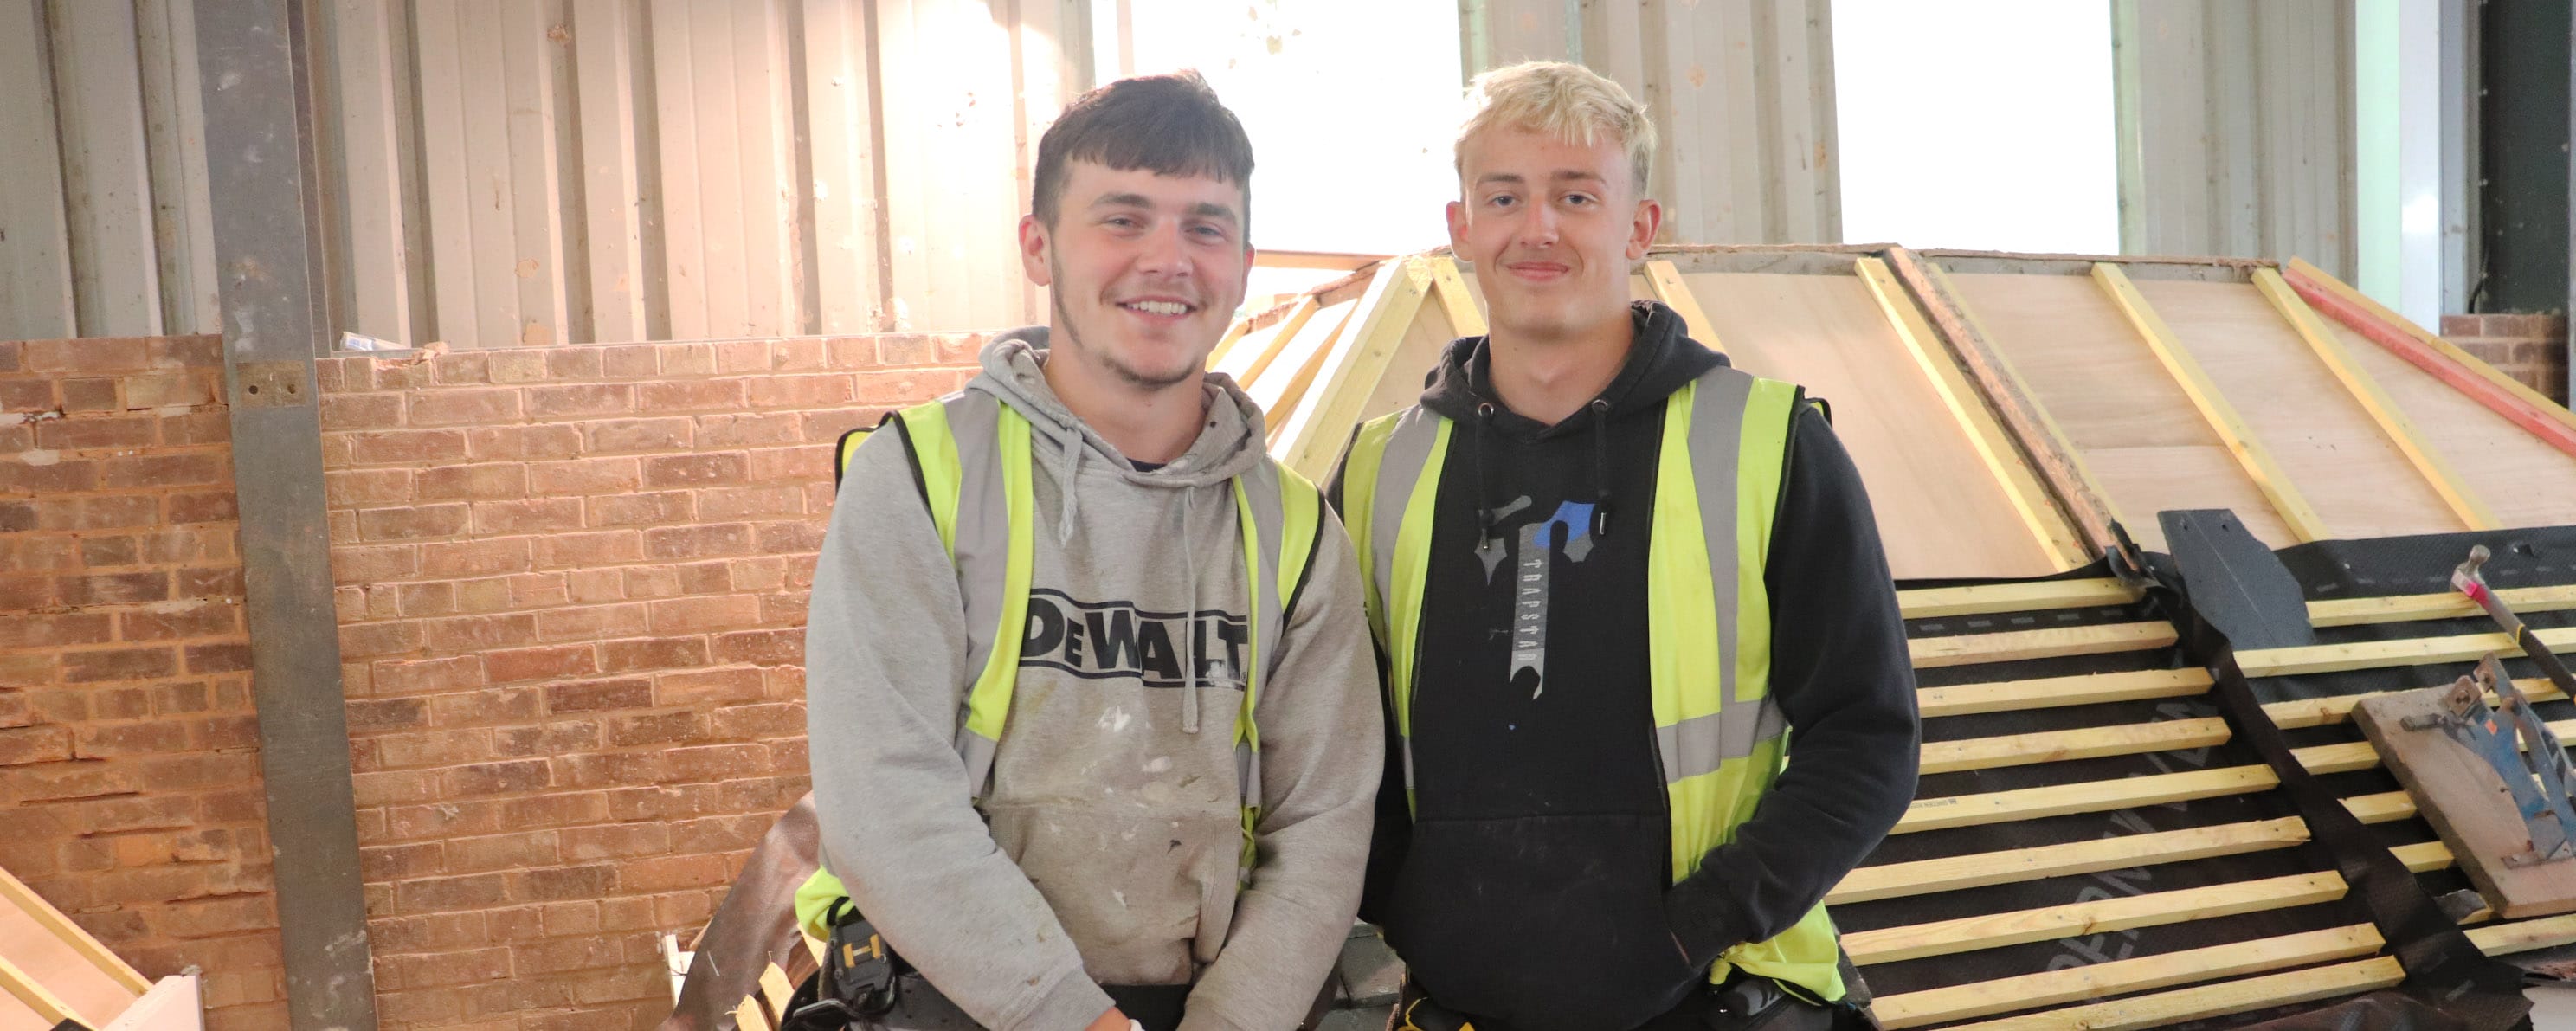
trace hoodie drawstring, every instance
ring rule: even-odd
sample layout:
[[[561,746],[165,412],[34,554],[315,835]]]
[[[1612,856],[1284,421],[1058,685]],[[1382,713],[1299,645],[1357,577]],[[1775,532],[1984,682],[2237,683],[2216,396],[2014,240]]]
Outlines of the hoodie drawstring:
[[[1185,581],[1188,585],[1184,615],[1183,699],[1182,730],[1188,734],[1199,734],[1201,725],[1198,665],[1195,647],[1199,626],[1197,618],[1198,583],[1194,566],[1194,548],[1187,545],[1187,536],[1194,511],[1197,487],[1183,487],[1182,552]]]
[[[1491,402],[1480,402],[1477,406],[1477,428],[1474,451],[1474,469],[1476,477],[1476,492],[1474,498],[1479,524],[1478,553],[1484,552],[1493,538],[1498,511],[1489,504],[1490,494],[1486,455],[1488,449],[1490,428],[1496,409]]]
[[[1607,471],[1611,461],[1606,426],[1612,404],[1605,398],[1596,398],[1589,403],[1594,419],[1591,431],[1595,446],[1596,463],[1593,470],[1595,501],[1591,530],[1595,539],[1606,539],[1612,507],[1612,495]]]
[[[1088,449],[1083,441],[1077,436],[1071,440],[1059,439],[1058,443],[1063,456],[1059,478],[1060,490],[1060,516],[1058,530],[1058,542],[1060,546],[1069,544],[1075,531],[1079,492],[1077,479],[1083,460],[1083,453]]]

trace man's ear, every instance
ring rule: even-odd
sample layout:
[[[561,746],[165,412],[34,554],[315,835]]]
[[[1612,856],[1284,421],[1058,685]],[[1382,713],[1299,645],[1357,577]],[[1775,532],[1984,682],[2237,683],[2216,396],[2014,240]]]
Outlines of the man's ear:
[[[1051,286],[1051,271],[1047,257],[1049,242],[1049,229],[1035,214],[1023,216],[1018,228],[1020,257],[1022,257],[1024,274],[1034,285]]]
[[[1627,242],[1626,255],[1630,261],[1642,260],[1650,249],[1661,223],[1662,213],[1659,203],[1651,199],[1642,199],[1638,203],[1632,222],[1632,232]]]
[[[1450,201],[1445,208],[1445,216],[1453,254],[1462,247],[1467,229],[1467,221],[1465,205],[1462,201]]]

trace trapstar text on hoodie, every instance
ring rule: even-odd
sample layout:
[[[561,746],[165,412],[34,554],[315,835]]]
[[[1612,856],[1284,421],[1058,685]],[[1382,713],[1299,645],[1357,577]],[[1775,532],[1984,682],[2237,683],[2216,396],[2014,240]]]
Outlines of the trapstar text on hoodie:
[[[1142,610],[1129,601],[1083,602],[1054,589],[1040,588],[1031,591],[1020,665],[1043,667],[1093,679],[1136,678],[1148,687],[1182,687],[1184,661],[1195,657],[1201,687],[1242,687],[1241,669],[1248,628],[1245,618],[1219,611],[1201,610],[1191,619],[1180,613]]]

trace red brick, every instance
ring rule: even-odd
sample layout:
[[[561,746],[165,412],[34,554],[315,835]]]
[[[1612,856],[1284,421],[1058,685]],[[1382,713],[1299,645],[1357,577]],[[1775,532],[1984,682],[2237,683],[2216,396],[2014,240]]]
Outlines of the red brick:
[[[575,862],[658,854],[670,851],[670,833],[664,825],[657,823],[628,823],[614,825],[578,828],[564,831],[562,841],[564,856]]]
[[[947,370],[901,370],[854,373],[856,400],[873,404],[906,405],[934,399],[956,388],[957,373]]]
[[[483,656],[487,674],[493,684],[584,676],[597,671],[592,647],[588,645],[530,648],[489,652]]]
[[[58,407],[53,380],[35,379],[0,381],[0,412],[34,413],[55,411]],[[62,381],[60,410],[73,412],[113,410],[116,406],[113,381],[102,379],[70,379]]]
[[[82,759],[134,755],[162,755],[186,750],[188,726],[173,721],[155,721],[146,723],[94,724],[83,727],[78,737],[77,750]],[[111,826],[99,826],[96,832],[103,833],[121,829]],[[158,800],[185,806],[185,800]]]
[[[791,448],[773,448],[752,452],[748,481],[756,483],[790,482],[802,483],[831,482],[834,466],[833,449],[828,443]]]
[[[758,599],[745,595],[680,598],[650,603],[652,631],[661,634],[675,634],[743,628],[759,625],[760,608]]]
[[[50,653],[20,652],[16,653],[0,653],[0,688],[22,689],[46,686],[56,682],[59,676],[58,659]],[[23,696],[0,692],[0,727],[23,726],[33,721]]]
[[[697,440],[701,446],[712,448],[738,448],[782,445],[800,443],[805,440],[801,413],[702,414],[697,417]]]
[[[561,721],[540,726],[502,728],[494,731],[493,748],[496,757],[526,757],[574,754],[595,751],[600,747],[599,725],[590,721]]]
[[[330,471],[325,473],[325,489],[326,505],[337,508],[399,503],[411,500],[414,480],[414,471],[402,469]]]
[[[466,951],[386,957],[385,962],[402,985],[412,989],[478,984],[507,980],[511,977],[508,949],[499,947]]]
[[[401,652],[417,652],[420,648],[420,621],[397,621],[397,624],[343,624],[340,628],[340,654],[353,660],[361,660],[372,655],[397,655]]]
[[[617,569],[573,569],[566,572],[567,602],[574,604],[592,604],[624,599],[623,578]]]
[[[414,616],[451,614],[457,610],[456,586],[453,582],[441,581],[428,583],[404,583],[388,585],[396,597],[396,610],[400,615]]]
[[[87,683],[169,676],[177,673],[177,657],[173,649],[165,647],[70,652],[63,657],[64,678],[67,683]]]
[[[522,572],[530,568],[532,551],[528,538],[507,538],[495,540],[432,543],[421,546],[421,572],[428,576],[442,578],[470,577]]]
[[[23,366],[22,353],[23,345],[18,342],[0,342],[0,372],[16,372],[21,370]]]
[[[762,554],[799,554],[819,552],[826,528],[821,522],[800,521],[796,522],[775,522],[758,524],[756,549]]]
[[[673,639],[645,639],[610,641],[601,644],[601,662],[603,670],[610,672],[624,672],[692,667],[706,665],[708,654],[705,639],[692,637]]]
[[[230,438],[229,412],[221,410],[216,411],[160,415],[155,419],[159,426],[159,439],[166,446],[186,446],[227,443]]]
[[[531,832],[449,839],[446,843],[447,870],[458,874],[554,865],[562,860],[556,830],[542,830]]]
[[[534,350],[496,350],[482,352],[486,358],[486,372],[491,383],[502,384],[541,382],[547,378],[547,365],[546,356]]]
[[[511,891],[513,898],[520,901],[543,902],[595,899],[608,894],[616,878],[614,869],[606,865],[587,865],[546,869],[533,869],[511,874]]]
[[[464,534],[470,525],[471,510],[462,502],[362,510],[357,513],[362,538],[371,541],[450,537]]]
[[[600,421],[585,425],[589,453],[593,454],[627,452],[663,453],[688,450],[693,447],[693,422],[684,416]]]
[[[691,493],[686,491],[665,492],[592,497],[586,499],[588,525],[595,527],[608,527],[681,523],[692,521],[693,501]]]
[[[807,725],[806,707],[799,702],[782,702],[769,704],[728,706],[716,710],[710,719],[713,739],[721,741],[746,741],[804,735]]]
[[[643,460],[643,481],[646,485],[663,488],[737,484],[743,482],[748,464],[746,454],[741,452],[716,453],[652,457]]]
[[[846,374],[818,374],[816,375],[754,379],[747,384],[747,400],[752,408],[811,408],[835,406],[851,403],[855,398],[852,378]]]
[[[0,649],[33,648],[54,648],[72,645],[103,643],[112,639],[112,619],[105,614],[64,613],[60,614],[14,614],[0,621]]]
[[[0,729],[0,766],[66,761],[72,758],[71,735],[67,728],[56,726],[39,726],[11,729]]]
[[[353,459],[360,464],[452,462],[467,458],[466,439],[463,432],[450,429],[356,433],[350,435]]]
[[[60,586],[63,581],[79,579],[37,575],[0,576],[0,611],[17,610],[21,611],[56,607],[61,604]]]
[[[376,430],[400,427],[403,421],[402,395],[388,393],[327,394],[321,398],[319,410],[322,430],[327,433],[360,430]]]
[[[212,404],[217,393],[210,378],[201,374],[177,373],[157,373],[124,377],[122,383],[126,407],[130,409],[147,409],[174,406],[194,406]]]
[[[544,714],[543,692],[535,688],[494,687],[475,692],[435,695],[428,697],[433,725],[446,727],[479,726],[520,723],[542,718]]]
[[[595,568],[639,561],[644,558],[644,537],[636,530],[616,530],[600,532],[560,534],[537,538],[534,568],[549,570]]]
[[[25,364],[30,371],[112,372],[135,371],[149,368],[149,344],[146,338],[83,338],[76,339],[29,341],[22,345]]]
[[[582,453],[581,435],[577,427],[562,425],[478,427],[468,431],[469,450],[480,461],[498,460],[527,461],[571,458]]]
[[[34,505],[35,521],[31,526],[12,527],[8,504],[0,504],[0,529],[95,530],[154,526],[161,523],[160,497],[156,495],[112,495],[74,498],[41,499]]]
[[[167,572],[155,570],[146,572],[97,574],[61,577],[57,588],[64,604],[75,606],[109,605],[164,601],[170,597],[170,576]]]
[[[554,462],[539,462],[528,465],[531,493],[545,496],[631,493],[645,483],[635,458],[601,458]]]
[[[35,504],[0,502],[0,532],[16,533],[39,528],[49,520],[58,517],[58,513],[50,510],[40,511]]]
[[[347,704],[347,720],[349,729],[354,732],[420,728],[427,725],[428,711],[426,703],[417,697],[396,699],[356,700]]]
[[[191,674],[203,674],[244,671],[251,669],[249,648],[247,644],[224,643],[220,644],[192,645],[184,649],[187,667]]]
[[[657,559],[694,559],[751,554],[753,546],[752,528],[743,523],[652,528],[643,532],[644,554]]]
[[[659,413],[672,412],[739,412],[747,407],[743,380],[682,380],[638,384],[637,397],[640,410]]]
[[[642,678],[552,684],[544,688],[547,710],[556,713],[565,713],[647,708],[653,704],[652,683]]]
[[[698,506],[701,518],[712,520],[760,516],[798,516],[803,514],[803,488],[795,485],[775,485],[766,487],[718,488],[699,491]]]
[[[621,892],[642,893],[713,887],[729,881],[731,872],[719,857],[700,855],[637,858],[621,864],[618,871],[618,887]]]
[[[21,492],[39,495],[57,495],[95,490],[100,483],[98,462],[58,459],[49,464],[40,465],[22,461],[0,461],[0,491]]]
[[[449,466],[421,471],[418,475],[419,499],[426,501],[464,500],[494,500],[523,498],[529,493],[526,465],[510,461],[488,460],[465,465]]]
[[[636,391],[624,384],[584,384],[530,387],[526,389],[525,409],[529,417],[538,419],[623,413],[637,411]]]
[[[462,390],[439,390],[408,395],[406,416],[409,424],[416,427],[476,425],[518,420],[521,416],[520,393],[514,389],[466,389]],[[442,356],[442,361],[455,356]]]
[[[239,606],[218,602],[199,602],[192,604],[183,603],[170,611],[128,611],[119,614],[120,636],[127,641],[146,641],[219,636],[237,633],[242,629]]]
[[[455,796],[468,796],[522,793],[541,789],[552,785],[548,764],[543,760],[532,759],[461,766],[446,771],[446,793]]]
[[[932,365],[940,360],[932,339],[920,335],[888,334],[872,338],[875,364],[892,367]],[[853,342],[863,346],[870,342],[870,338],[859,338]]]
[[[546,374],[549,379],[562,380],[596,379],[602,376],[601,348],[593,346],[550,348],[545,354]]]
[[[332,564],[335,583],[346,584],[397,581],[419,574],[419,547],[411,545],[374,547],[336,547],[332,549]]]
[[[774,340],[770,342],[770,368],[779,371],[809,371],[825,368],[829,366],[828,351],[825,341],[811,338]]]
[[[720,704],[757,701],[766,697],[764,676],[759,670],[751,668],[723,669],[665,673],[658,678],[656,697],[658,703],[665,706],[679,706],[710,702]]]
[[[798,416],[801,428],[799,440],[790,442],[837,444],[841,437],[853,430],[873,430],[882,424],[888,413],[885,408],[870,407],[802,413]]]
[[[760,595],[761,621],[768,624],[802,624],[808,619],[809,595],[802,591]]]
[[[776,820],[775,815],[756,813],[702,818],[678,822],[670,826],[672,851],[678,853],[729,852],[752,848]]]
[[[541,533],[580,529],[583,523],[583,500],[574,498],[545,498],[536,500],[481,502],[474,504],[474,522],[477,533],[491,535]]]
[[[591,640],[640,634],[646,630],[649,620],[648,610],[641,604],[616,604],[583,606],[537,612],[540,639],[552,642]]]
[[[700,740],[706,735],[706,719],[694,711],[673,711],[610,719],[605,729],[607,743],[618,747]]]
[[[425,646],[432,651],[453,654],[535,645],[539,640],[535,618],[531,613],[452,617],[424,620]]]
[[[223,457],[211,452],[108,458],[97,463],[100,486],[111,489],[143,487],[203,486],[223,482],[229,477]]]
[[[229,490],[218,492],[194,493],[176,493],[169,495],[168,518],[170,523],[175,524],[232,521],[239,518],[236,496]]]
[[[49,420],[36,424],[35,443],[38,448],[69,451],[99,449],[133,449],[151,446],[155,427],[152,419],[120,416],[102,418],[73,418]]]
[[[482,687],[487,683],[482,657],[478,655],[459,656],[421,660],[379,661],[370,666],[370,676],[376,692],[381,695],[406,695],[469,691]]]

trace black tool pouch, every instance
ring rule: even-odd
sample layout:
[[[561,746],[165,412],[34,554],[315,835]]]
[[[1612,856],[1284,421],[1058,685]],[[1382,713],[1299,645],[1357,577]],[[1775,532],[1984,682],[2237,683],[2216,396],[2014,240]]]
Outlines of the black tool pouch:
[[[1842,1007],[1809,1002],[1785,990],[1770,978],[1739,974],[1715,989],[1716,1003],[1705,1014],[1706,1026],[1715,1031],[1831,1031],[1836,1028]]]
[[[825,919],[831,930],[821,968],[799,988],[790,1002],[781,1031],[834,1031],[877,1024],[899,1004],[903,978],[915,969],[885,944],[881,936],[846,898],[834,902]]]

